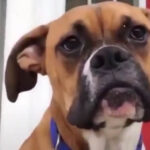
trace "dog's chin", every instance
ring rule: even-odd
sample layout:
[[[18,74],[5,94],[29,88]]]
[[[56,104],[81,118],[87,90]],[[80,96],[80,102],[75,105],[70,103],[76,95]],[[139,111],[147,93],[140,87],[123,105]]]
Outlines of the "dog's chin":
[[[115,123],[116,126],[125,126],[128,122],[141,121],[144,115],[144,108],[142,102],[142,98],[134,89],[130,88],[127,88],[120,87],[116,88],[113,88],[106,92],[105,96],[100,101],[100,103],[98,107],[97,112],[95,116],[93,121],[96,127],[100,128],[101,127],[106,126],[109,121],[109,120],[113,120],[117,121]],[[122,120],[121,122],[120,124],[120,120]],[[118,125],[117,123],[118,120]]]
[[[96,87],[98,88],[94,89],[95,92],[93,96],[90,91],[91,90],[88,86],[88,88],[84,88],[81,86],[80,92],[74,101],[74,102],[71,107],[67,117],[68,121],[73,125],[77,126],[78,128],[89,129],[96,129],[104,128],[112,124],[115,128],[120,126],[124,127],[129,125],[134,122],[139,122],[143,121],[145,122],[150,120],[150,113],[149,108],[150,104],[149,99],[150,99],[149,90],[150,92],[149,87],[144,85],[145,84],[135,84],[135,82],[134,81],[131,85],[127,82],[112,82],[108,84],[106,84],[103,86],[98,86]],[[146,83],[148,82],[143,82]]]

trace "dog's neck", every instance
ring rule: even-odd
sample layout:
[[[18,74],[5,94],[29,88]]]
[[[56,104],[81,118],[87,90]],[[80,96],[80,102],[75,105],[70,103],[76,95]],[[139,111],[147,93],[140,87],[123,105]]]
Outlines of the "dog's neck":
[[[89,150],[136,150],[136,147],[138,143],[140,134],[141,132],[141,123],[134,123],[128,127],[124,128],[111,128],[107,127],[98,131],[94,131],[92,130],[88,131],[88,130],[83,132],[83,135],[87,142],[88,142],[89,146]]]
[[[66,119],[66,118],[63,114],[62,110],[58,103],[54,100],[53,99],[51,104],[50,108],[51,106],[50,112],[51,110],[51,118],[53,118],[54,119],[56,123],[60,134],[68,146],[73,150],[87,150],[88,148],[88,146],[86,142],[82,136],[80,130],[79,130],[75,127],[70,125]]]

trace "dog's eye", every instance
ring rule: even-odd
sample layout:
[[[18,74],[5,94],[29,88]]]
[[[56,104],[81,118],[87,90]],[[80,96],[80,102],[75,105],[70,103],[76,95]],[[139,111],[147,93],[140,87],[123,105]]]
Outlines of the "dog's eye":
[[[131,29],[129,36],[131,39],[141,42],[145,40],[146,30],[147,29],[143,26],[139,26],[141,25],[137,26],[136,26]]]
[[[77,50],[81,49],[82,45],[81,41],[75,36],[71,36],[67,37],[62,43],[61,46],[63,49],[64,50],[66,51],[64,52],[71,53]]]

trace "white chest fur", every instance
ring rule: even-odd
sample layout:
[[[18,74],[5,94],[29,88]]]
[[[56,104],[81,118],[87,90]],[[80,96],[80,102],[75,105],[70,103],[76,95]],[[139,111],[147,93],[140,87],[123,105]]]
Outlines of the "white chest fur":
[[[107,127],[98,131],[88,130],[84,130],[83,133],[84,138],[86,139],[89,145],[90,150],[135,150],[138,142],[141,131],[141,123],[135,123],[125,128],[111,128]]]

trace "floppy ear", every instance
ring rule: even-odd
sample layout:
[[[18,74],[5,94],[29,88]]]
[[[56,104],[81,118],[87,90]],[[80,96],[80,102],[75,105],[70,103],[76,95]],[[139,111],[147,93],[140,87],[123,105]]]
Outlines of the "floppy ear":
[[[44,63],[45,42],[45,41],[48,31],[48,26],[44,25],[46,26],[40,26],[35,29],[24,36],[16,43],[9,56],[7,62],[6,70],[5,75],[5,81],[7,94],[8,98],[11,102],[15,102],[17,98],[19,93],[23,91],[29,90],[35,86],[37,79],[37,73],[40,73],[45,74]]]

